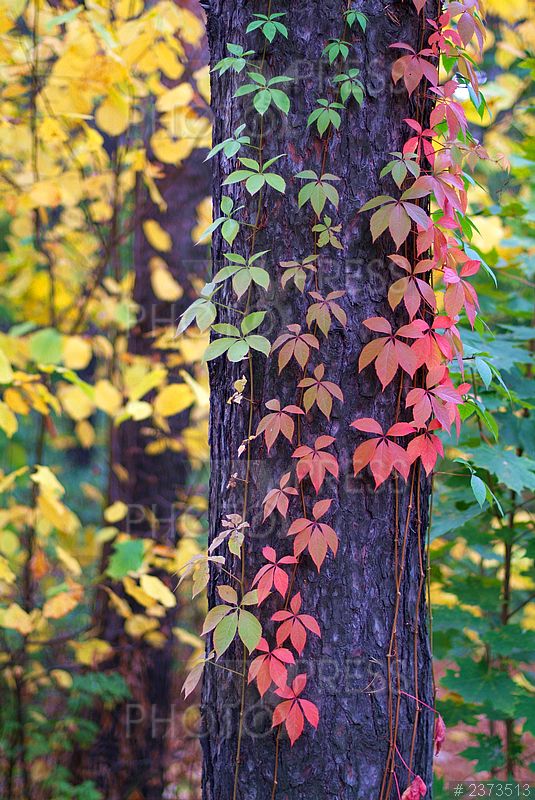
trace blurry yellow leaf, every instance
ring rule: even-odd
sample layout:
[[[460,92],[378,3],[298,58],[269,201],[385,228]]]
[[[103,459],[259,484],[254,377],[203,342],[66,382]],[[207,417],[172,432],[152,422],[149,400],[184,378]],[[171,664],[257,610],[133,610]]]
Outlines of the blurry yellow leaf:
[[[80,336],[71,336],[63,340],[63,361],[65,365],[71,369],[78,370],[86,368],[91,361],[92,353],[91,345],[89,341]]]
[[[95,435],[95,431],[92,425],[87,420],[83,420],[76,423],[75,430],[77,436],[80,443],[85,449],[89,449],[94,445],[96,436]]]
[[[8,387],[4,393],[4,400],[11,410],[16,414],[27,415],[30,411],[30,407],[20,392],[12,387]]]
[[[151,259],[149,263],[151,278],[151,283],[154,293],[158,299],[164,300],[168,302],[173,302],[181,298],[183,294],[183,289],[173,276],[169,270],[166,263],[159,256]]]
[[[72,686],[73,680],[71,674],[65,670],[58,669],[54,669],[49,672],[51,678],[57,683],[57,685],[64,689],[68,689]]]
[[[179,136],[172,136],[166,129],[160,128],[151,137],[150,143],[156,157],[162,162],[172,164],[177,164],[188,157],[196,145],[192,138],[182,138]]]
[[[159,624],[156,619],[152,619],[140,614],[134,614],[128,619],[126,621],[124,626],[127,633],[134,638],[139,638],[145,634],[158,628]]]
[[[165,112],[170,111],[174,108],[188,105],[193,98],[194,94],[193,89],[190,84],[185,82],[165,92],[158,100],[156,104],[156,107],[159,112]]]
[[[16,578],[15,573],[11,569],[9,565],[7,560],[2,556],[0,556],[0,581],[4,581],[10,584],[14,582]]]
[[[110,523],[115,523],[123,519],[126,515],[128,511],[128,506],[124,502],[120,501],[115,501],[114,503],[106,508],[103,515],[105,520]]]
[[[0,552],[7,556],[13,556],[19,551],[20,545],[18,536],[13,532],[8,530],[0,531]]]
[[[9,407],[2,401],[0,401],[0,427],[10,439],[18,428],[17,419]]]
[[[77,584],[73,584],[69,590],[61,592],[50,598],[44,603],[43,610],[43,614],[45,618],[58,619],[65,616],[76,608],[83,596],[83,589],[81,585]]]
[[[128,127],[130,115],[130,109],[128,97],[117,90],[113,90],[98,108],[95,117],[98,127],[105,132],[113,136],[117,136],[124,132]]]
[[[189,407],[195,401],[195,396],[192,390],[185,382],[181,384],[171,384],[165,387],[161,391],[157,396],[154,402],[154,406],[155,412],[165,417],[172,416],[179,413]]]
[[[146,220],[143,224],[143,230],[148,241],[155,249],[164,252],[171,251],[172,243],[171,237],[168,232],[163,229],[157,221],[152,219],[150,220]]]
[[[112,646],[107,642],[101,639],[93,638],[83,642],[70,642],[75,652],[76,661],[81,664],[92,667],[97,666],[101,661],[105,660],[111,656],[113,652]]]
[[[200,94],[209,104],[210,100],[210,73],[209,66],[206,65],[194,72],[193,76],[196,82]]]
[[[78,421],[85,419],[93,413],[94,409],[94,405],[92,401],[79,385],[63,385],[58,390],[58,396],[63,408],[66,412],[73,420]]]
[[[6,355],[2,349],[0,349],[0,383],[9,383],[13,378],[13,371],[10,363]]]
[[[154,605],[154,599],[140,588],[134,580],[127,575],[123,580],[123,584],[126,592],[136,600],[141,605],[147,607]]]
[[[48,466],[37,465],[34,472],[30,477],[33,482],[37,484],[42,492],[47,492],[58,497],[63,496],[65,489]]]
[[[149,575],[142,575],[140,579],[140,584],[141,588],[144,592],[167,608],[175,607],[176,603],[176,597],[164,583],[160,579],[155,576]]]
[[[197,649],[204,648],[205,644],[204,640],[195,634],[190,632],[183,628],[177,626],[172,629],[173,633],[181,643],[189,645],[197,650]]]
[[[104,585],[103,589],[104,588],[109,597],[111,605],[118,614],[123,617],[127,619],[132,616],[132,612],[130,607],[126,601],[114,592],[108,587]]]
[[[98,408],[111,416],[115,414],[121,406],[122,400],[122,396],[118,389],[108,380],[98,380],[95,386],[95,404]]]
[[[72,574],[78,577],[81,573],[81,568],[79,563],[76,559],[60,546],[56,544],[56,554],[58,558],[65,568]]]
[[[0,493],[8,491],[13,485],[18,477],[24,474],[28,471],[29,467],[24,466],[0,478]],[[0,550],[4,551],[3,550],[1,544],[0,545]],[[0,542],[3,540],[0,536]]]
[[[27,635],[32,631],[33,627],[32,619],[28,613],[16,603],[12,603],[7,609],[0,610],[0,626],[7,628],[16,630],[23,635]]]
[[[131,401],[126,404],[125,410],[126,414],[134,420],[139,421],[146,419],[152,415],[153,409],[151,403],[144,401]]]

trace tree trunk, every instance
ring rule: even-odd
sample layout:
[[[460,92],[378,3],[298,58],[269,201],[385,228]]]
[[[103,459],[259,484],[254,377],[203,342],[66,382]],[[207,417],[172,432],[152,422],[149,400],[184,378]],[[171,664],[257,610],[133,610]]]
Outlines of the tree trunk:
[[[253,307],[269,310],[261,332],[272,341],[292,322],[306,328],[307,293],[281,291],[279,262],[302,259],[313,252],[309,206],[298,210],[297,193],[303,183],[292,176],[304,169],[339,175],[339,213],[324,209],[341,228],[342,250],[324,248],[317,263],[321,292],[344,290],[348,327],[337,327],[321,340],[319,359],[326,365],[326,378],[340,385],[346,401],[335,406],[330,422],[315,410],[302,426],[305,445],[322,433],[337,437],[333,447],[340,464],[340,481],[328,476],[322,495],[333,498],[334,517],[329,521],[341,540],[336,558],[329,556],[319,575],[307,555],[298,568],[294,589],[302,591],[303,611],[315,614],[323,637],[310,636],[298,671],[308,673],[307,697],[320,707],[319,730],[308,727],[292,748],[283,735],[277,760],[277,734],[270,729],[274,697],[269,692],[261,703],[255,686],[247,687],[237,783],[235,775],[240,709],[241,680],[229,672],[206,665],[203,693],[204,800],[344,800],[397,797],[396,778],[402,793],[412,778],[394,751],[396,779],[388,768],[395,743],[402,757],[431,786],[434,714],[402,692],[433,705],[432,671],[423,582],[430,485],[414,465],[407,482],[390,478],[376,492],[368,468],[353,478],[351,456],[359,440],[348,424],[357,417],[373,417],[387,429],[395,420],[400,377],[383,392],[372,367],[358,374],[358,355],[370,336],[362,320],[382,315],[398,326],[408,319],[391,311],[386,296],[394,274],[387,256],[396,250],[387,234],[372,244],[368,215],[357,211],[371,197],[398,191],[390,181],[378,178],[392,151],[400,151],[409,131],[402,119],[416,115],[405,89],[394,89],[389,71],[396,54],[389,46],[399,40],[420,49],[422,20],[411,4],[374,0],[361,6],[369,18],[365,34],[356,26],[344,36],[343,6],[334,0],[299,0],[274,5],[270,12],[287,11],[288,41],[279,35],[267,49],[265,74],[294,76],[289,117],[268,110],[264,122],[264,160],[285,153],[276,168],[288,182],[284,196],[268,189],[254,251],[269,250],[266,267],[271,273],[271,293],[256,295]],[[211,362],[211,449],[210,526],[212,539],[226,513],[242,514],[242,483],[228,480],[234,474],[245,480],[245,456],[238,458],[238,449],[248,432],[247,407],[225,402],[232,393],[232,382],[246,371],[222,357]],[[291,552],[291,543],[285,544],[289,521],[273,513],[263,525],[262,500],[292,466],[292,447],[280,436],[269,456],[260,438],[253,442],[248,494],[250,534],[245,541],[245,573],[247,586],[262,563],[261,548],[271,543],[279,555]],[[329,96],[328,78],[356,65],[366,90],[363,105],[342,111],[342,125],[330,138],[323,170],[321,142],[306,122],[319,97]],[[227,41],[262,52],[262,35],[244,33],[254,11],[266,14],[266,3],[213,0],[208,22],[212,66],[227,54]],[[294,389],[301,375],[296,365],[278,374],[277,355],[253,359],[254,431],[269,399],[279,398],[282,406],[299,400]],[[258,115],[244,112],[248,99],[231,99],[244,77],[229,71],[212,79],[212,103],[215,121],[214,142],[222,141],[244,121],[253,138]],[[352,39],[351,59],[342,68],[330,67],[321,53],[330,38]],[[250,235],[244,227],[231,249],[216,234],[213,244],[214,271],[220,268],[229,249],[247,256]],[[221,154],[214,162],[214,209],[219,207],[222,180],[237,166]],[[224,188],[236,205],[257,208],[240,183]],[[269,600],[259,608],[265,637],[272,639],[271,613],[279,606]],[[240,671],[242,646],[236,642],[221,662]],[[209,606],[217,605],[216,587],[222,576],[213,570],[209,587]],[[225,284],[217,299],[231,306],[237,303]],[[317,497],[306,483],[305,500],[309,507]],[[395,740],[392,731],[399,701],[399,724]],[[436,4],[428,2],[426,17],[436,14]],[[396,588],[396,566],[401,579],[399,598]],[[394,646],[390,644],[393,625],[397,628]],[[278,759],[278,784],[272,787]]]
[[[131,797],[160,800],[166,784],[165,775],[170,759],[170,748],[178,719],[177,688],[173,676],[173,662],[176,657],[172,627],[176,624],[177,608],[168,610],[159,627],[166,639],[164,647],[154,647],[142,640],[133,640],[124,632],[124,619],[118,616],[105,593],[101,592],[97,604],[96,621],[101,637],[113,645],[115,653],[112,663],[106,662],[105,667],[117,669],[127,683],[131,696],[127,702],[99,712],[100,735],[91,755],[91,775],[107,800],[124,800]],[[138,320],[128,336],[128,354],[150,358],[156,367],[160,363],[168,367],[168,383],[181,382],[179,367],[167,362],[166,352],[154,348],[154,338],[166,328],[174,329],[181,314],[195,295],[191,277],[205,278],[208,270],[206,248],[196,247],[192,237],[198,203],[210,194],[209,167],[204,162],[206,150],[195,151],[179,166],[164,165],[164,177],[156,183],[168,209],[159,210],[144,190],[138,194],[137,211],[139,219],[134,232],[134,263],[135,279],[133,298],[139,309]],[[177,520],[181,512],[180,490],[186,487],[190,466],[186,455],[166,448],[159,453],[146,453],[152,438],[148,419],[139,423],[130,419],[111,431],[111,462],[109,503],[122,500],[129,508],[122,526],[130,535],[156,540],[158,544],[174,547],[178,542]],[[143,221],[155,219],[172,238],[172,250],[164,256],[170,272],[184,290],[184,296],[175,303],[157,299],[152,288],[149,265],[150,258],[162,255],[150,245],[143,232]],[[169,438],[177,438],[190,421],[188,410],[168,418]],[[207,46],[195,52],[179,82],[186,80],[207,61]],[[157,575],[173,590],[176,585],[176,578],[163,571]],[[184,0],[177,4],[201,14],[198,4]],[[124,596],[121,585],[112,584],[113,591]],[[127,598],[130,605],[136,605],[132,598]]]

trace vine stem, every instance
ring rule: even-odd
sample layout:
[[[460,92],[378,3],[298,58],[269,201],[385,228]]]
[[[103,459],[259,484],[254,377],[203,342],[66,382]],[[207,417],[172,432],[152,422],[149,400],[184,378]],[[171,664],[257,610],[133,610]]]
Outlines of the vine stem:
[[[241,676],[240,703],[233,787],[232,800],[237,800],[241,752],[243,733],[246,695],[247,649],[243,644]],[[248,359],[250,394],[248,421],[247,450],[242,517],[245,522],[248,505],[248,494],[251,465],[251,441],[255,403],[254,394],[254,379],[253,362],[251,352],[248,352]],[[252,230],[250,244],[250,252],[254,252],[256,237],[259,227],[262,204],[263,192],[261,188],[259,192],[255,221]],[[258,160],[261,170],[263,165],[264,132],[263,125],[263,116],[261,116],[260,123],[258,146]],[[241,548],[241,572],[240,587],[243,596],[245,577],[245,538]],[[260,68],[261,73],[265,64],[267,48],[267,39],[263,47]],[[247,314],[251,297],[251,285],[249,285],[244,316]],[[267,16],[270,16],[272,0],[268,0],[267,11]]]

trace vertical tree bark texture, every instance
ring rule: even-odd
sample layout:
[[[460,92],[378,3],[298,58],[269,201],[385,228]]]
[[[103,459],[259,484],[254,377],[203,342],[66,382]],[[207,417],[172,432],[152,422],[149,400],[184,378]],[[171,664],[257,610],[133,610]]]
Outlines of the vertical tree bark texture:
[[[353,104],[342,115],[342,126],[330,139],[325,171],[339,175],[340,206],[337,214],[325,209],[342,227],[343,252],[326,248],[317,262],[322,293],[345,288],[348,327],[332,329],[327,341],[321,337],[319,360],[326,364],[326,378],[341,385],[346,402],[336,405],[330,423],[315,411],[303,424],[305,445],[321,433],[333,435],[341,473],[339,483],[329,477],[321,496],[334,498],[332,524],[341,539],[337,558],[329,557],[318,575],[307,555],[298,570],[295,588],[302,592],[304,611],[313,613],[321,624],[322,638],[309,637],[298,671],[309,674],[306,696],[320,707],[320,726],[315,733],[309,726],[293,748],[282,737],[277,793],[278,800],[370,800],[379,796],[390,741],[387,684],[390,639],[396,596],[394,572],[396,540],[401,553],[405,519],[409,515],[406,556],[400,598],[397,657],[401,670],[400,688],[432,705],[432,677],[424,594],[418,592],[428,516],[429,484],[421,478],[409,504],[410,484],[399,479],[397,504],[395,480],[389,479],[376,493],[368,469],[353,479],[351,457],[359,439],[348,424],[357,417],[374,417],[386,428],[395,421],[398,379],[382,392],[372,367],[358,374],[358,355],[371,336],[361,322],[370,316],[385,316],[398,325],[407,321],[402,314],[393,315],[387,301],[387,288],[396,277],[387,258],[396,248],[386,235],[373,245],[369,229],[369,214],[357,214],[362,204],[376,195],[398,192],[391,182],[378,177],[391,152],[401,150],[409,130],[402,120],[415,114],[405,90],[393,88],[389,70],[398,53],[388,47],[398,40],[420,49],[422,19],[410,4],[375,0],[356,6],[369,16],[366,33],[352,31],[347,37],[356,42],[344,70],[331,69],[321,54],[329,39],[342,37],[344,4],[333,0],[297,0],[272,5],[271,12],[287,11],[288,41],[279,36],[267,50],[266,75],[293,75],[289,118],[270,111],[265,115],[265,159],[284,153],[276,168],[288,182],[285,196],[268,189],[255,251],[269,249],[267,264],[272,279],[269,297],[259,293],[253,306],[268,309],[269,330],[261,329],[272,341],[292,322],[305,326],[306,295],[280,289],[278,262],[312,254],[311,211],[297,208],[297,194],[303,183],[291,177],[304,168],[321,173],[321,143],[306,122],[319,97],[327,97],[326,78],[357,65],[366,90],[362,109]],[[247,437],[247,409],[224,402],[232,393],[232,382],[243,373],[244,365],[232,365],[223,357],[211,362],[211,424],[212,472],[210,495],[211,537],[219,530],[223,515],[242,511],[242,490],[226,488],[232,472],[245,477],[244,458],[237,459],[238,446]],[[204,800],[232,800],[241,681],[229,672],[207,667],[203,688],[204,740]],[[249,581],[262,563],[261,547],[272,543],[280,554],[291,553],[291,543],[284,543],[289,524],[274,514],[262,525],[262,499],[291,466],[292,447],[280,438],[269,456],[260,440],[253,442],[249,498],[251,534],[246,541],[245,565]],[[242,800],[271,800],[275,759],[275,734],[255,688],[248,687],[237,796]],[[263,38],[244,34],[254,12],[266,13],[266,3],[237,0],[213,0],[208,22],[212,65],[225,55],[228,41],[262,52]],[[241,122],[248,122],[247,133],[255,130],[257,116],[231,97],[244,78],[229,72],[212,80],[212,101],[215,120],[214,143],[226,138]],[[297,401],[298,368],[288,367],[279,378],[276,357],[254,359],[255,429],[269,399],[278,397],[283,405]],[[431,781],[434,714],[423,711],[418,717],[413,768],[428,785]],[[398,747],[408,761],[416,710],[414,701],[401,694]],[[214,161],[214,208],[218,210],[222,181],[235,166],[223,156]],[[225,188],[238,205],[255,205],[240,184]],[[269,618],[276,606],[267,601],[259,611],[268,639],[273,631]],[[216,235],[213,245],[214,271],[222,265],[226,244]],[[248,255],[247,231],[234,244],[232,251]],[[209,587],[209,605],[218,604],[214,574]],[[402,791],[411,781],[396,760]],[[218,299],[233,306],[235,300],[225,288]],[[420,493],[420,527],[415,508],[415,494]],[[241,644],[229,652],[239,665]],[[436,3],[427,3],[427,16],[436,15]]]
[[[165,785],[165,772],[169,762],[170,726],[176,704],[173,670],[174,649],[172,628],[176,618],[176,609],[170,609],[160,623],[160,629],[166,638],[165,647],[158,648],[126,636],[123,621],[115,612],[103,592],[99,601],[100,635],[115,648],[112,666],[125,678],[132,695],[128,703],[120,704],[111,711],[103,709],[99,720],[101,733],[92,755],[91,774],[107,800],[124,800],[131,797],[147,800],[161,800]],[[196,209],[201,200],[210,194],[210,168],[205,162],[206,150],[195,151],[179,166],[164,165],[164,176],[157,185],[168,207],[163,213],[144,192],[140,197],[139,220],[134,233],[134,257],[135,281],[133,298],[139,309],[139,318],[128,339],[128,354],[152,358],[155,364],[166,364],[165,353],[154,348],[154,337],[165,328],[176,326],[179,316],[195,296],[190,277],[197,275],[201,279],[207,276],[206,248],[194,246],[191,232],[196,223]],[[123,526],[130,535],[155,539],[160,544],[174,547],[177,542],[177,505],[180,489],[186,486],[189,464],[185,455],[167,449],[157,454],[148,454],[145,449],[151,440],[149,421],[136,422],[132,420],[124,423],[112,433],[112,465],[121,469],[111,473],[110,502],[123,501],[130,508]],[[172,303],[156,298],[152,288],[149,265],[151,257],[162,255],[147,242],[141,226],[146,219],[155,219],[172,238],[172,250],[164,256],[171,273],[184,290],[184,298]],[[194,58],[179,82],[186,80],[207,61],[207,45],[191,54]],[[186,411],[168,419],[171,437],[177,437],[190,421]],[[168,382],[180,381],[178,366],[168,368]],[[201,10],[196,3],[183,0],[177,4],[200,14]],[[172,589],[177,581],[164,572],[159,575]],[[116,592],[122,593],[120,587],[112,586]]]

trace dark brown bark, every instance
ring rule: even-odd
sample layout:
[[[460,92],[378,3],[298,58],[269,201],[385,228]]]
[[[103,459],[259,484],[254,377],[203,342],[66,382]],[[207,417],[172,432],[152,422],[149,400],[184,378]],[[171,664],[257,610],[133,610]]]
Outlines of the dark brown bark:
[[[386,256],[396,249],[386,235],[372,245],[368,214],[357,213],[362,204],[376,195],[398,192],[391,182],[378,177],[391,152],[401,150],[408,130],[402,120],[416,112],[404,89],[394,90],[389,73],[396,54],[388,45],[400,39],[419,49],[421,21],[411,4],[373,0],[360,6],[370,19],[365,33],[352,31],[352,66],[359,66],[366,91],[362,109],[351,103],[340,128],[330,139],[325,170],[340,176],[340,210],[325,209],[342,228],[343,251],[330,250],[318,260],[321,291],[345,289],[344,307],[348,315],[348,328],[336,327],[322,343],[318,358],[326,365],[326,377],[340,384],[346,398],[342,408],[336,404],[330,424],[316,412],[303,425],[303,443],[310,443],[320,432],[337,436],[333,447],[340,462],[340,481],[329,478],[320,497],[334,497],[331,523],[341,539],[338,556],[328,558],[319,575],[307,556],[298,570],[295,588],[301,590],[304,610],[315,614],[322,630],[322,641],[310,636],[299,667],[309,675],[306,696],[320,708],[320,724],[316,733],[309,727],[291,750],[286,736],[282,737],[276,797],[280,800],[368,800],[379,797],[389,747],[388,660],[401,666],[400,688],[432,705],[432,678],[424,593],[420,593],[420,558],[425,559],[424,542],[428,519],[429,484],[414,470],[406,485],[400,478],[396,503],[396,484],[391,478],[376,492],[369,471],[352,477],[351,455],[359,439],[348,425],[355,418],[372,416],[387,427],[395,421],[399,377],[383,393],[372,368],[358,374],[357,361],[363,345],[372,338],[361,323],[370,316],[384,316],[399,324],[407,321],[401,313],[394,319],[387,301],[388,285],[396,278]],[[266,73],[294,75],[289,118],[268,112],[264,126],[266,159],[285,152],[277,167],[288,182],[285,197],[268,189],[255,251],[270,249],[266,264],[273,278],[269,295],[259,294],[252,305],[269,310],[262,331],[273,341],[288,323],[305,325],[306,295],[279,289],[280,260],[300,259],[312,253],[311,213],[297,206],[297,194],[302,182],[291,177],[304,168],[321,172],[321,144],[305,123],[318,97],[329,96],[326,79],[345,69],[329,68],[321,54],[329,39],[342,36],[344,4],[332,0],[297,0],[273,5],[270,11],[287,11],[288,42],[279,36],[267,50]],[[244,457],[237,459],[238,446],[247,435],[247,409],[224,403],[244,368],[221,358],[211,363],[212,403],[210,433],[212,456],[210,519],[212,537],[225,513],[242,513],[242,488],[226,488],[232,472],[245,477]],[[233,800],[241,683],[233,674],[207,667],[203,692],[204,732],[204,800]],[[280,554],[292,552],[286,537],[288,525],[274,514],[262,525],[262,499],[291,466],[291,446],[278,442],[269,457],[259,441],[253,443],[248,518],[252,530],[245,547],[246,576],[250,580],[262,562],[261,547],[272,543]],[[275,761],[275,733],[269,729],[273,699],[260,703],[255,687],[248,689],[236,796],[242,800],[271,800]],[[244,34],[254,12],[266,13],[266,3],[214,0],[208,22],[212,65],[225,55],[225,42],[236,42],[261,53],[262,38]],[[211,81],[216,143],[226,137],[244,120],[254,132],[257,116],[231,97],[244,78],[228,73]],[[299,371],[290,366],[279,377],[275,358],[266,359],[254,358],[255,429],[266,401],[275,397],[283,404],[295,402]],[[425,709],[418,716],[412,769],[431,785],[433,714]],[[414,702],[394,688],[393,703],[401,699],[397,745],[408,762],[416,710]],[[406,515],[409,519],[397,630],[397,652],[388,655],[395,604],[395,540],[401,553]],[[222,180],[235,166],[223,156],[214,162],[214,208],[218,209]],[[238,205],[255,206],[241,185],[225,188]],[[269,618],[276,605],[267,601],[260,613],[268,639],[274,633]],[[213,245],[214,269],[221,267],[224,242],[216,235]],[[244,228],[232,249],[247,255],[250,233]],[[228,665],[240,669],[241,644],[229,651]],[[221,577],[213,575],[209,587],[209,605],[217,604],[216,586]],[[401,791],[407,786],[407,771],[396,759]],[[223,290],[221,302],[235,303],[230,291]],[[415,692],[415,641],[416,637],[418,688]],[[301,516],[299,507],[292,505],[289,517]],[[427,16],[437,13],[433,3],[428,3]],[[419,499],[420,527],[417,520],[416,495]],[[307,489],[307,506],[315,498]],[[390,797],[398,797],[393,782]]]
[[[90,773],[107,800],[124,800],[130,796],[146,800],[161,800],[166,783],[165,774],[170,761],[171,736],[178,717],[177,687],[173,674],[173,663],[177,654],[172,631],[178,609],[170,609],[160,623],[160,629],[166,638],[165,646],[158,648],[126,636],[123,621],[115,612],[103,590],[97,601],[96,623],[101,637],[113,645],[116,656],[104,667],[118,670],[127,683],[131,696],[127,702],[99,712],[100,735],[91,755]],[[205,162],[206,150],[196,150],[179,166],[163,165],[164,177],[156,184],[167,205],[165,212],[154,205],[145,189],[139,189],[136,213],[139,217],[134,233],[134,261],[135,281],[133,298],[139,309],[138,321],[128,336],[128,354],[151,358],[155,367],[161,364],[168,367],[168,382],[181,381],[178,367],[167,364],[167,353],[154,348],[154,338],[168,328],[174,329],[180,315],[196,295],[191,278],[206,279],[208,267],[205,247],[195,247],[192,237],[198,203],[210,193],[209,167]],[[190,469],[186,455],[167,449],[155,456],[145,451],[154,437],[147,422],[128,421],[111,431],[111,462],[109,502],[123,501],[130,509],[122,526],[131,535],[155,540],[160,544],[174,547],[178,542],[177,520],[182,510],[179,493],[186,488]],[[156,298],[151,284],[149,260],[160,255],[147,241],[141,226],[146,219],[155,219],[172,238],[172,250],[163,255],[172,275],[184,289],[184,297],[171,303]],[[206,62],[208,49],[204,46],[191,54],[182,82]],[[189,423],[189,411],[168,418],[169,437],[176,438]],[[176,578],[163,571],[158,575],[172,590],[176,585]],[[177,4],[201,14],[198,4],[186,0]],[[124,596],[121,585],[110,583],[114,591]],[[150,113],[147,118],[147,137],[151,132]],[[136,605],[132,598],[126,597],[131,607]]]

